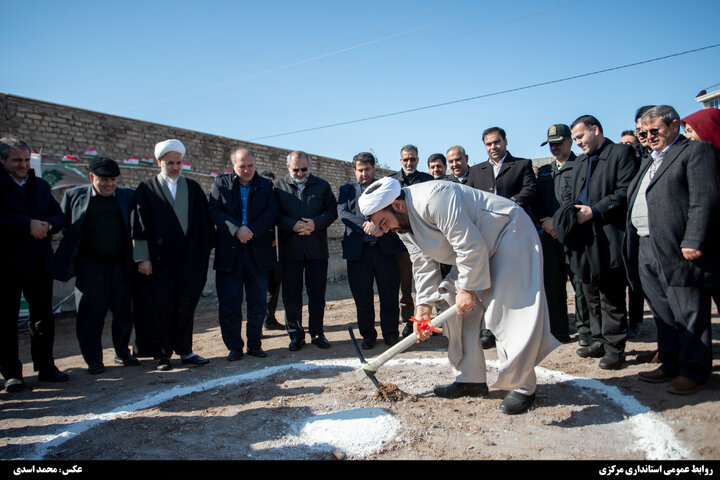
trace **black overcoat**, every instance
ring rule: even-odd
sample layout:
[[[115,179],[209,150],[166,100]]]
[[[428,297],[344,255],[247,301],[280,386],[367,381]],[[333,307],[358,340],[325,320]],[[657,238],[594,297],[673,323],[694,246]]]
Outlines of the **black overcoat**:
[[[32,278],[40,266],[50,274],[54,271],[53,253],[50,236],[60,231],[66,223],[59,204],[52,195],[50,186],[44,179],[35,177],[34,170],[30,169],[24,188],[18,185],[4,168],[0,165],[0,224],[2,231],[0,238],[0,251],[3,274],[8,278],[19,277]],[[53,225],[45,239],[36,239],[30,235],[30,223],[32,219],[46,221]]]
[[[304,189],[301,192],[289,173],[283,177],[276,180],[274,184],[279,208],[277,220],[279,253],[281,261],[323,260],[329,258],[327,235],[327,229],[337,218],[337,202],[328,182],[311,174],[308,175]],[[300,218],[310,218],[314,221],[315,229],[311,234],[301,236],[292,231],[293,227]]]
[[[627,145],[614,143],[607,139],[601,149],[590,178],[589,195],[589,203],[595,213],[591,220],[579,225],[579,233],[576,237],[578,245],[571,248],[566,244],[566,252],[569,257],[571,269],[582,281],[587,283],[600,277],[602,273],[614,268],[624,267],[621,253],[625,228],[625,219],[627,208],[627,189],[637,170],[634,149]],[[554,224],[558,225],[557,215],[570,204],[576,203],[586,182],[589,158],[585,153],[575,159],[575,169],[569,190],[554,218]]]

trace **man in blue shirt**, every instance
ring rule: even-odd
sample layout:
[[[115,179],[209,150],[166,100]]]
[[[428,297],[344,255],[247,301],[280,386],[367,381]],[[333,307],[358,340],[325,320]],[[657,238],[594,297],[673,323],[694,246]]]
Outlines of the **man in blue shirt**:
[[[262,327],[266,314],[265,296],[267,289],[268,271],[272,269],[276,260],[273,244],[274,238],[272,227],[276,221],[277,203],[271,181],[257,174],[255,168],[255,155],[247,148],[239,148],[231,153],[233,172],[216,177],[210,196],[209,203],[210,216],[217,229],[217,242],[214,266],[216,273],[216,285],[219,303],[219,318],[223,341],[230,352],[227,358],[231,361],[239,360],[243,355],[244,342],[241,334],[242,320],[243,287],[247,296],[247,354],[262,358],[268,356],[261,348]]]

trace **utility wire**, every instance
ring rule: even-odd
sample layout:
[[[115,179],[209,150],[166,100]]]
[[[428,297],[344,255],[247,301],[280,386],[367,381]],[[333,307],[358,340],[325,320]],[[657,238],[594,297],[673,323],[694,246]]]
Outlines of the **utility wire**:
[[[294,67],[314,62],[336,55],[348,52],[357,49],[367,47],[385,41],[403,36],[440,25],[485,12],[517,2],[518,0],[508,0],[506,2],[469,12],[433,23],[424,25],[376,39],[368,41],[330,52],[301,60],[260,72],[247,75],[242,77],[168,97],[143,104],[129,107],[121,111],[129,111],[169,101],[240,82],[245,80],[262,76]]]
[[[297,76],[270,83],[263,84],[260,88],[266,88],[276,85],[291,82],[316,76],[332,71],[338,70],[359,64],[402,53],[420,48],[429,46],[482,31],[491,29],[563,8],[582,2],[583,0],[574,0],[567,3],[516,17],[489,25],[484,26],[426,42],[395,50],[382,53],[382,54],[357,60],[352,62],[307,74],[308,75]],[[247,91],[226,95],[201,102],[203,104],[220,101],[236,97],[247,93]]]
[[[659,61],[705,50],[720,47],[720,43],[681,52],[613,67],[548,81],[523,86],[466,98],[425,106],[352,120],[298,130],[252,138],[249,141],[253,141],[324,129],[383,118],[456,104],[480,99],[534,88],[596,75]]]

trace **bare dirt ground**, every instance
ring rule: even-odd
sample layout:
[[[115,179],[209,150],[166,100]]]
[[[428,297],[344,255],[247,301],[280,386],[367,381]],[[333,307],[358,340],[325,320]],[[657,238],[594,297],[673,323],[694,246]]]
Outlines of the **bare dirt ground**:
[[[384,385],[399,389],[384,399],[368,379],[357,379],[353,373],[360,365],[348,337],[347,327],[355,325],[355,308],[345,281],[329,283],[325,318],[326,334],[333,347],[325,351],[309,343],[300,352],[290,352],[285,332],[266,332],[262,345],[269,355],[264,360],[247,356],[236,362],[228,362],[218,326],[216,298],[204,296],[196,313],[194,351],[212,361],[203,367],[188,368],[173,357],[173,371],[158,372],[152,359],[143,359],[140,367],[114,366],[112,348],[105,348],[106,373],[88,375],[75,338],[73,315],[58,318],[55,349],[57,367],[71,374],[68,384],[39,383],[29,361],[29,337],[22,335],[20,348],[28,390],[17,394],[0,393],[0,460],[55,460],[325,460],[689,460],[712,463],[720,457],[720,320],[713,309],[714,373],[709,383],[693,396],[675,396],[665,392],[665,386],[637,381],[637,373],[655,366],[636,363],[636,355],[654,350],[655,328],[647,309],[642,337],[628,342],[628,367],[618,371],[599,370],[596,359],[582,359],[575,354],[577,343],[562,344],[537,367],[539,385],[535,405],[527,414],[506,417],[498,408],[506,392],[491,390],[489,398],[439,399],[431,393],[434,386],[450,383],[455,376],[446,358],[447,339],[441,335],[412,347],[381,368],[377,376]],[[496,376],[495,349],[487,350],[490,382]],[[370,359],[387,349],[380,337],[376,348],[362,352]],[[110,347],[108,317],[103,345]]]

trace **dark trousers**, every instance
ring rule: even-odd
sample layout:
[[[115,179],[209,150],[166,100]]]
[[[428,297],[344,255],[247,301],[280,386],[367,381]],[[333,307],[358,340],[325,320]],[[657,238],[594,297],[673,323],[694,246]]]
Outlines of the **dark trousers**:
[[[29,306],[29,314],[28,327],[30,332],[31,348],[31,355],[35,371],[49,370],[54,364],[53,355],[54,329],[54,321],[52,309],[52,291],[53,281],[51,276],[48,272],[42,271],[31,278],[19,278],[3,272],[0,279],[0,372],[5,379],[15,378],[22,379],[22,364],[19,359],[18,336],[18,319],[22,291]]]
[[[262,328],[266,313],[265,295],[267,291],[267,272],[259,270],[251,249],[248,245],[241,245],[237,251],[234,268],[230,272],[216,271],[216,286],[219,304],[219,319],[223,341],[228,349],[242,351],[244,344],[242,336],[242,325],[243,287],[247,300],[247,322],[246,329],[248,349],[256,349],[261,347]]]
[[[603,342],[606,352],[617,353],[624,353],[627,340],[627,319],[625,299],[626,277],[624,268],[613,268],[601,274],[600,278],[587,283],[582,283],[583,290],[589,311],[591,332],[594,340]]]
[[[629,325],[638,325],[643,322],[644,310],[644,304],[645,300],[642,291],[635,291],[628,284],[627,288],[628,306],[628,319]]]
[[[569,265],[566,263],[566,268],[575,292],[575,321],[576,331],[579,333],[591,333],[590,322],[590,315],[586,299],[585,298],[582,283],[577,275],[572,272]]]
[[[206,276],[206,271],[201,272],[193,271],[191,264],[179,257],[162,266],[153,264],[153,272],[149,277],[136,272],[134,280],[135,307],[136,355],[143,357],[170,358],[175,351],[179,356],[192,354],[192,341],[194,314],[202,292],[202,286],[197,289],[197,275]]]
[[[576,329],[578,333],[590,333],[590,327],[587,306],[581,285],[567,264],[563,245],[548,234],[544,232],[540,234],[543,254],[544,285],[549,309],[551,334],[557,337],[569,336],[569,323],[567,301],[567,283],[570,279],[575,290],[575,300],[576,310],[575,317]]]
[[[277,307],[280,294],[280,290],[282,282],[282,273],[280,263],[277,261],[274,268],[268,272],[267,291],[267,320],[275,319],[275,314]]]
[[[358,326],[361,335],[365,339],[374,341],[378,337],[375,328],[375,310],[373,280],[376,282],[380,304],[380,326],[384,340],[398,338],[399,312],[398,297],[400,281],[399,268],[394,257],[383,254],[377,244],[364,243],[361,255],[356,261],[347,261],[348,283],[355,302]]]
[[[411,317],[413,317],[415,313],[414,301],[412,295],[413,276],[412,271],[412,263],[408,251],[404,251],[396,255],[400,273],[400,320],[404,322],[409,322]]]
[[[680,375],[701,384],[706,382],[711,374],[712,362],[711,331],[711,288],[687,287],[674,287],[667,284],[652,241],[647,237],[641,237],[639,244],[638,265],[641,283],[657,327],[658,353],[662,371],[670,375]]]
[[[101,338],[105,319],[108,309],[112,314],[112,340],[115,352],[120,358],[129,354],[129,343],[133,326],[131,311],[132,292],[128,268],[124,262],[110,263],[99,263],[79,256],[76,265],[77,273],[75,289],[77,307],[76,332],[81,352],[86,363],[102,363],[103,359]]]
[[[308,298],[308,329],[311,336],[323,334],[323,325],[328,264],[328,259],[316,260],[306,260],[300,261],[285,261],[281,262],[282,274],[282,295],[286,318],[286,325],[291,339],[303,339],[305,334],[302,324],[302,297],[303,283],[305,286]]]

